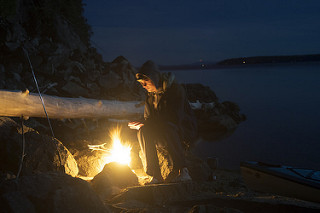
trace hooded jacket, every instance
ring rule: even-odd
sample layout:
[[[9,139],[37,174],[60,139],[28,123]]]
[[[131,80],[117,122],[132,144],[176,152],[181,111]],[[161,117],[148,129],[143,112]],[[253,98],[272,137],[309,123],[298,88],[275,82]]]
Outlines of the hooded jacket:
[[[155,130],[165,129],[165,127],[175,128],[178,132],[180,136],[181,142],[185,143],[188,146],[194,142],[197,136],[197,126],[196,119],[187,99],[185,91],[183,87],[175,81],[175,76],[171,73],[161,73],[154,69],[149,62],[148,67],[150,69],[141,69],[139,73],[144,75],[150,78],[155,84],[157,88],[157,92],[149,92],[146,98],[144,111],[145,125],[149,125],[153,126]]]

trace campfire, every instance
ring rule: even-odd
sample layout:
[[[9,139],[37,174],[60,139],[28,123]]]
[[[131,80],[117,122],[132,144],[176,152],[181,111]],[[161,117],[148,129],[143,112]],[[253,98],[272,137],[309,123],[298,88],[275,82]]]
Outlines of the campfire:
[[[110,132],[111,143],[106,143],[98,145],[88,145],[90,150],[96,150],[105,152],[104,157],[103,155],[100,171],[103,169],[104,165],[109,163],[111,162],[115,162],[119,163],[123,165],[126,165],[130,167],[131,159],[131,146],[127,143],[123,143],[120,136],[121,129],[117,127],[117,128],[112,129]]]
[[[109,165],[108,169],[114,170],[113,174],[121,173],[124,167],[118,166],[114,166],[118,164],[113,164],[113,162],[123,165],[128,166],[127,168],[133,172],[138,179],[139,183],[143,186],[143,183],[147,182],[152,178],[145,173],[142,168],[135,168],[133,171],[132,167],[134,167],[135,161],[137,159],[131,159],[131,152],[132,146],[128,141],[124,142],[120,135],[121,131],[121,128],[117,127],[110,130],[110,141],[99,145],[88,145],[89,149],[93,151],[100,151],[103,153],[99,159],[95,163],[98,173],[102,173],[105,167],[105,165]],[[125,173],[128,175],[128,180],[130,180],[130,174]]]

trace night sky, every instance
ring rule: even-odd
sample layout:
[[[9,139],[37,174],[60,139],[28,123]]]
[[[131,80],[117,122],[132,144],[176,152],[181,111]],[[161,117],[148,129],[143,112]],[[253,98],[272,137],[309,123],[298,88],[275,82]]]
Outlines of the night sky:
[[[124,55],[134,66],[139,66],[150,59],[160,65],[185,64],[193,63],[201,60],[214,62],[228,58],[273,55],[320,54],[320,0],[163,0],[159,1],[145,0],[82,0],[85,4],[85,15],[93,29],[92,44],[103,56],[105,61],[111,61],[119,55]]]

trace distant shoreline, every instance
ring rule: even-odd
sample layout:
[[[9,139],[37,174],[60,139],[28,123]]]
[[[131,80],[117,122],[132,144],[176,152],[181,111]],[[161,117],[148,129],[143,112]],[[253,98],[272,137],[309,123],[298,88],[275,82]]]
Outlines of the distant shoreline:
[[[205,62],[201,62],[192,64],[176,65],[159,65],[160,70],[184,70],[201,69],[205,70],[210,69],[233,68],[238,68],[262,66],[267,66],[298,65],[308,63],[320,63],[320,54],[316,54],[312,55],[304,55],[282,56],[266,56],[246,57],[226,59],[216,63]]]

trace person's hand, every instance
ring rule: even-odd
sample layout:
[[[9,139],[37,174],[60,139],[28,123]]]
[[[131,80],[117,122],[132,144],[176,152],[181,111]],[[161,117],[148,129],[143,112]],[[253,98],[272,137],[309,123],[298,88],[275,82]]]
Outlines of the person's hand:
[[[129,122],[128,125],[130,128],[131,129],[139,130],[144,124],[140,122],[132,121],[134,122]]]

